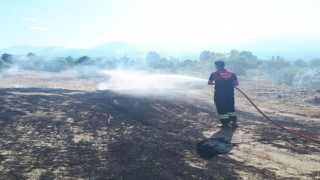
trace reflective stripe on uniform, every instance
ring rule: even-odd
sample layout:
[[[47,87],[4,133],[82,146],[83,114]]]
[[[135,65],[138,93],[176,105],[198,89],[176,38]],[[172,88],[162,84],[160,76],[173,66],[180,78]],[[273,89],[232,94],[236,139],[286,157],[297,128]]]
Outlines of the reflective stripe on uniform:
[[[229,115],[227,114],[220,114],[218,115],[219,119],[228,119],[229,117]]]
[[[236,112],[228,112],[228,116],[237,116]]]

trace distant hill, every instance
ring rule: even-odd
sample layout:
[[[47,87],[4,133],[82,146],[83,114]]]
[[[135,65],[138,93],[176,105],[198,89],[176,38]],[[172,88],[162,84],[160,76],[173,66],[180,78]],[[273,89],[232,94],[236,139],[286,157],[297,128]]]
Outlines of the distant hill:
[[[116,41],[97,46],[90,49],[68,48],[58,46],[44,47],[40,47],[25,45],[19,45],[6,48],[0,50],[0,54],[7,53],[24,55],[30,52],[43,56],[64,57],[69,56],[78,57],[82,56],[105,57],[120,57],[126,55],[131,58],[144,58],[147,52],[151,51],[155,51],[165,58],[176,57],[183,60],[187,59],[196,60],[202,51],[207,50],[215,52],[227,53],[234,49],[237,50],[245,50],[250,51],[260,59],[269,59],[273,56],[280,56],[288,60],[293,60],[300,59],[309,60],[320,57],[320,50],[317,48],[320,47],[320,35],[316,34],[309,34],[305,35],[297,34],[280,34],[276,35],[267,35],[244,41],[235,43],[221,44],[194,45],[190,44],[153,44],[135,45],[120,41]]]
[[[117,42],[112,42],[107,44],[93,48],[89,49],[73,48],[69,48],[54,46],[42,47],[26,45],[19,45],[6,48],[0,50],[0,54],[7,53],[20,55],[24,55],[29,53],[30,52],[34,53],[38,55],[49,56],[75,56],[75,57],[87,55],[90,56],[117,56],[125,54],[126,52],[130,53],[137,52],[137,50],[133,47],[135,46],[130,46],[129,44]]]
[[[13,46],[6,48],[0,50],[0,51],[3,55],[3,53],[18,54],[28,54],[30,52],[37,52],[41,51],[45,49],[48,49],[49,47],[40,47],[27,45],[15,45],[17,46]],[[53,47],[50,47],[51,50],[52,48],[53,50]]]
[[[31,52],[41,56],[64,57],[69,56],[78,57],[82,56],[105,57],[121,57],[126,55],[133,58],[144,58],[148,52],[153,51],[158,52],[163,58],[167,57],[168,58],[172,56],[177,57],[183,59],[197,59],[202,50],[197,51],[197,52],[185,50],[186,51],[180,50],[174,50],[171,48],[165,49],[167,46],[155,44],[141,45],[134,45],[124,42],[119,41],[115,41],[91,48],[91,49],[72,48],[58,47],[54,46],[50,47],[41,47],[26,45],[19,45],[6,48],[0,50],[0,54],[7,53],[18,55],[25,55]]]

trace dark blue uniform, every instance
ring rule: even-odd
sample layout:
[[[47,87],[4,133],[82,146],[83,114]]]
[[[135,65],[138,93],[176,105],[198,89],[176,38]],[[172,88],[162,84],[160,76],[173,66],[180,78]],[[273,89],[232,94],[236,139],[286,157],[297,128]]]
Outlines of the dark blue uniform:
[[[210,77],[209,78],[209,82],[211,82],[215,81],[214,102],[215,103],[218,114],[218,116],[222,124],[227,124],[231,121],[235,122],[236,121],[236,117],[234,96],[234,86],[238,85],[238,81],[236,75],[232,72],[225,69],[219,69],[215,72],[211,73]]]

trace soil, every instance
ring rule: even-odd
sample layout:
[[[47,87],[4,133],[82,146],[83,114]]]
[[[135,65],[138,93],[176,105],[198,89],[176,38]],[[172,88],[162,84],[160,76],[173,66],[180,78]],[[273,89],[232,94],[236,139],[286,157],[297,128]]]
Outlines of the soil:
[[[320,144],[287,132],[277,127],[264,118],[240,93],[236,91],[236,106],[239,122],[238,129],[219,129],[217,116],[213,100],[212,87],[205,84],[186,88],[147,91],[137,90],[98,90],[99,84],[106,82],[104,78],[79,79],[70,74],[22,71],[15,75],[1,78],[0,91],[0,179],[168,179],[320,179]],[[240,78],[240,89],[244,91],[261,110],[273,120],[287,128],[320,140],[320,115],[320,90],[292,87],[266,80]]]

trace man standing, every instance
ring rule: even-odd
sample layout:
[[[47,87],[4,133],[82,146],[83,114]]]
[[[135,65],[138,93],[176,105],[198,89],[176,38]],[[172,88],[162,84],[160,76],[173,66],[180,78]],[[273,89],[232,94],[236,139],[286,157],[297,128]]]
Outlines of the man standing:
[[[215,88],[214,95],[214,103],[215,103],[218,114],[221,124],[219,127],[226,128],[232,127],[234,128],[238,127],[237,120],[234,103],[234,87],[238,85],[239,85],[236,75],[232,72],[228,70],[224,69],[225,65],[224,61],[216,61],[215,63],[216,71],[212,73],[211,74],[208,81],[208,85],[215,85],[214,90]]]

